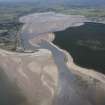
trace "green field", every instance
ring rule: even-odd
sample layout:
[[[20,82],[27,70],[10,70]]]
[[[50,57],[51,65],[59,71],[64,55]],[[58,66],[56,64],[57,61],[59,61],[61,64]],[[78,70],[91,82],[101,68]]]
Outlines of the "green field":
[[[20,4],[0,4],[0,48],[6,49],[9,50],[16,50],[16,43],[17,41],[16,36],[18,32],[22,26],[22,25],[19,21],[19,17],[26,14],[33,12],[35,8],[34,5],[28,4],[22,4],[18,3]]]
[[[102,7],[98,8],[92,7],[87,8],[85,7],[73,7],[75,8],[71,7],[67,8],[65,7],[59,6],[53,9],[53,10],[57,12],[59,12],[70,15],[82,15],[91,20],[96,22],[100,22],[104,23],[105,21],[105,7],[100,8]]]

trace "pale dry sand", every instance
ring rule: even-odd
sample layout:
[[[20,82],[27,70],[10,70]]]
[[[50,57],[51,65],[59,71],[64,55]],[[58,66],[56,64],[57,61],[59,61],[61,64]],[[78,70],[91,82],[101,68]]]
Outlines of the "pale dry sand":
[[[34,36],[39,36],[41,34],[49,32],[53,32],[57,31],[64,30],[67,28],[72,27],[83,25],[87,20],[84,16],[78,15],[66,15],[58,13],[52,12],[46,12],[44,13],[37,13],[31,14],[24,16],[19,19],[21,21],[19,22],[25,23],[21,31],[21,35],[22,33],[24,36],[24,32],[26,35],[26,32],[29,36],[28,39],[31,38],[36,37]]]
[[[0,66],[3,70],[6,75],[8,76],[9,80],[13,82],[14,83],[16,83],[22,92],[23,96],[24,94],[30,104],[27,105],[35,105],[36,102],[36,105],[49,105],[51,104],[54,97],[56,93],[55,92],[57,88],[58,82],[58,69],[53,59],[52,54],[49,50],[44,49],[40,49],[38,52],[34,53],[22,53],[10,52],[0,49]]]

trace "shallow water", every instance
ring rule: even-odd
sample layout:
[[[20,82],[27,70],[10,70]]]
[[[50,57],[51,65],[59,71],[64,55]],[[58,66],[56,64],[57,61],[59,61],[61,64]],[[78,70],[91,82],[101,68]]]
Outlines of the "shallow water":
[[[82,26],[77,27],[69,28],[64,31],[55,32],[56,36],[54,41],[52,42],[55,44],[59,46],[64,49],[65,49],[71,54],[73,58],[75,63],[83,67],[90,68],[90,69],[94,69],[100,72],[105,73],[105,24],[95,23],[86,23]]]

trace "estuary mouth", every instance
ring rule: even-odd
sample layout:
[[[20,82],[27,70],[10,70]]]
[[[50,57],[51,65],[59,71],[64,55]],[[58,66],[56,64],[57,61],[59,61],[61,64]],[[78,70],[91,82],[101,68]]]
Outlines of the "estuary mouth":
[[[55,32],[55,41],[54,39],[53,43],[66,50],[71,54],[73,58],[75,63],[80,66],[83,67],[90,69],[93,69],[99,72],[104,73],[105,73],[105,69],[104,65],[105,59],[105,30],[104,32],[105,28],[105,25],[100,23],[94,23],[90,22],[92,23],[86,23],[82,26],[79,27],[69,28],[64,31]]]

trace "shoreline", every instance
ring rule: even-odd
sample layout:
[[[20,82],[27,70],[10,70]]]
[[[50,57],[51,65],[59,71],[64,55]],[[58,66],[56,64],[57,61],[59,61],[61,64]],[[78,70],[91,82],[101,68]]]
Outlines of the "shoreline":
[[[7,76],[9,81],[16,84],[20,90],[21,93],[25,96],[25,100],[19,104],[29,105],[33,105],[37,103],[37,105],[43,105],[41,104],[48,105],[70,105],[68,104],[77,105],[94,105],[92,104],[99,105],[104,105],[105,101],[104,99],[105,95],[105,75],[95,72],[87,70],[87,71],[81,67],[77,66],[73,61],[73,57],[66,50],[62,49],[53,43],[53,39],[54,40],[56,36],[55,36],[54,32],[48,32],[36,35],[37,33],[35,30],[37,26],[40,30],[39,33],[42,29],[40,25],[38,27],[35,23],[30,28],[30,22],[35,22],[34,21],[34,17],[32,21],[30,19],[29,23],[24,23],[25,30],[22,27],[21,31],[23,31],[23,37],[21,33],[19,37],[25,39],[21,41],[25,41],[28,43],[22,43],[27,45],[24,47],[33,51],[31,52],[14,52],[1,49],[0,50],[0,59],[1,59],[0,63],[1,68],[3,71]],[[7,88],[8,84],[6,85],[4,84],[6,88],[6,92],[8,93],[7,90],[10,89],[9,93],[14,97],[11,93],[11,88]],[[71,26],[74,25],[71,19]],[[34,29],[31,32],[27,29]],[[15,98],[17,99],[16,103],[17,103],[19,97]],[[29,44],[29,47],[26,46]],[[17,93],[14,90],[13,92]],[[53,25],[51,24],[49,23],[49,25]],[[78,24],[76,25],[80,25],[82,24]],[[36,51],[34,50],[39,49]],[[63,28],[59,28],[64,29],[62,25]]]
[[[87,69],[87,68],[84,68],[80,66],[75,64],[73,60],[73,57],[70,55],[70,53],[68,53],[67,51],[58,47],[57,45],[53,44],[53,41],[55,39],[55,35],[54,32],[46,32],[46,33],[44,33],[45,35],[48,35],[49,38],[48,38],[49,40],[47,40],[52,46],[56,47],[59,51],[62,51],[65,55],[67,57],[67,60],[68,60],[66,64],[67,66],[70,69],[72,68],[73,69],[72,72],[79,74],[78,73],[82,75],[86,75],[95,79],[99,80],[105,84],[105,75],[99,72],[96,71],[96,70],[93,69]],[[22,18],[19,19],[21,23],[23,21],[24,25],[22,29],[24,30],[26,27],[25,27],[25,24],[29,24],[25,22],[27,19],[30,19],[30,18],[26,18],[27,16],[34,16],[33,14],[28,14],[28,15],[24,16]],[[35,45],[34,41],[29,40],[29,42],[31,42],[32,45]],[[77,26],[83,25],[85,23],[83,22],[82,24],[79,24],[77,23]],[[41,13],[38,14],[38,13],[35,14],[40,15]],[[44,34],[39,34],[39,36]],[[76,27],[76,24],[74,26]],[[25,19],[25,21],[23,21]],[[65,30],[65,28],[63,30]],[[73,27],[73,26],[70,26]],[[34,36],[35,39],[35,36]],[[40,39],[43,40],[43,39]],[[36,38],[38,38],[36,37]],[[35,52],[36,53],[36,52]]]
[[[67,62],[65,62],[67,66],[71,71],[72,72],[78,75],[78,74],[82,76],[84,75],[89,77],[92,78],[96,79],[100,81],[105,84],[105,75],[102,73],[95,71],[97,70],[85,68],[80,66],[76,64],[75,63],[73,60],[73,58],[70,53],[63,49],[62,49],[58,46],[54,44],[52,43],[54,42],[48,42],[53,46],[57,48],[57,49],[65,54],[65,57],[67,57]],[[53,35],[53,38],[55,38],[55,34],[54,33],[50,35]]]
[[[85,75],[90,76],[103,82],[104,84],[105,82],[104,83],[105,77],[105,75],[101,73],[96,71],[97,70],[92,69],[88,69],[75,64],[75,61],[74,63],[73,58],[70,54],[70,53],[65,50],[58,47],[57,45],[53,44],[53,40],[54,40],[56,36],[55,36],[54,32],[49,32],[45,34],[49,34],[49,38],[50,37],[47,41],[53,46],[57,48],[58,50],[63,52],[67,58],[67,60],[68,60],[66,64],[69,69],[71,69],[72,67],[73,71],[72,72],[78,73],[82,75]],[[35,16],[33,14],[29,14],[19,19],[22,21],[24,18],[24,17],[31,16]],[[34,41],[29,40],[33,46],[35,44]],[[82,23],[81,21],[82,24],[78,24],[77,22],[77,26],[83,25],[84,23],[84,19]],[[76,23],[74,26],[68,26],[71,27],[76,27]],[[66,28],[63,28],[64,31]],[[41,14],[40,12],[39,15]],[[27,17],[26,20],[28,19]],[[29,23],[24,23],[27,24]],[[38,13],[37,14],[38,16]]]

